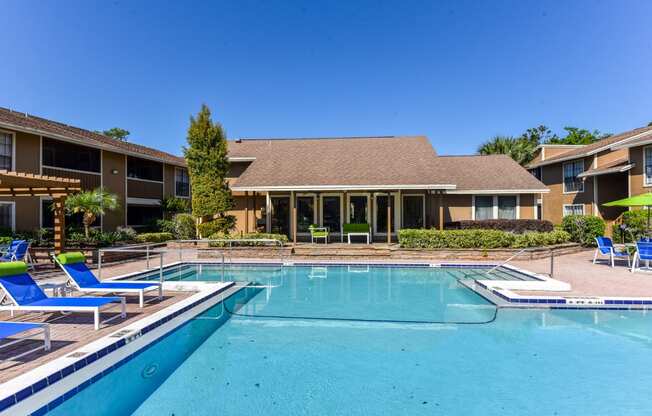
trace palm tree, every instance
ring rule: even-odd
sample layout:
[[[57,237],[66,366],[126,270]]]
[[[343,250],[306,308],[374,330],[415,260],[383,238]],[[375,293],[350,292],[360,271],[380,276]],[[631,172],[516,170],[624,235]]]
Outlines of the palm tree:
[[[102,188],[97,188],[91,191],[86,191],[75,194],[68,197],[65,202],[65,210],[70,214],[82,213],[83,221],[86,239],[89,237],[91,224],[100,216],[105,215],[106,211],[116,210],[119,206],[116,195],[109,193]]]
[[[536,143],[532,140],[521,137],[516,138],[509,136],[494,136],[492,139],[482,144],[478,149],[478,153],[482,155],[500,154],[504,154],[509,156],[521,165],[525,165],[531,161],[534,155],[534,151],[536,147]]]

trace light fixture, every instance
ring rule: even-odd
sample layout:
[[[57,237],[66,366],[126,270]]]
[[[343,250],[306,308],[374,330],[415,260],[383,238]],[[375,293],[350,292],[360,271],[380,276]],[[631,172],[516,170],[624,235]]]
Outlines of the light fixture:
[[[112,169],[111,172],[112,174],[116,175],[118,174],[118,170],[116,169]]]

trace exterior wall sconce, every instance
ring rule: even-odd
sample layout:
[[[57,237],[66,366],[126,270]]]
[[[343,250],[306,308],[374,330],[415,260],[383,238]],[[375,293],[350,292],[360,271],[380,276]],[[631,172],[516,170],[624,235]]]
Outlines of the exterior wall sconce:
[[[116,169],[112,169],[111,172],[113,175],[117,175],[118,174],[118,170]]]

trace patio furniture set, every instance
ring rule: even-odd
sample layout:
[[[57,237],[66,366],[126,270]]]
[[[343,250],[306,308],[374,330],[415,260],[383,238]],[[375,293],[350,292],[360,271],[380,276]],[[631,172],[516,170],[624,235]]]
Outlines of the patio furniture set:
[[[348,244],[352,244],[351,237],[366,237],[366,244],[370,244],[371,240],[371,228],[369,223],[348,223],[343,225],[340,235],[341,242],[344,242],[344,237],[346,236]],[[313,223],[309,228],[311,237],[311,243],[315,243],[319,239],[323,239],[326,244],[328,244],[331,232],[329,227],[321,227]]]
[[[611,267],[615,267],[615,260],[626,260],[631,272],[640,271],[652,271],[650,267],[650,261],[652,261],[652,238],[644,237],[634,243],[627,243],[619,246],[615,246],[611,238],[607,237],[596,237],[597,247],[594,254],[593,265],[597,262],[599,256],[607,256]],[[630,251],[634,251],[633,258]],[[642,265],[643,261],[645,264],[644,268]]]

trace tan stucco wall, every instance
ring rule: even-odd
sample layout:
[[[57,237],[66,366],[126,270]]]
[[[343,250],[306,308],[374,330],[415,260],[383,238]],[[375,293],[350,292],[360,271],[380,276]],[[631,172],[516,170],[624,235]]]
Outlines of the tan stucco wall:
[[[519,194],[519,219],[536,219],[536,200],[539,196],[532,194]]]
[[[597,161],[598,167],[602,167],[609,163],[622,159],[626,159],[628,156],[628,149],[621,149],[613,151],[608,150],[598,153],[597,157]]]
[[[14,132],[16,144],[16,158],[15,165],[16,171],[36,174],[40,174],[40,136],[21,132]],[[40,228],[40,197],[21,197],[12,199],[15,201],[16,223],[16,230],[23,231],[28,231]]]
[[[175,167],[172,165],[164,164],[163,177],[164,181],[163,192],[164,198],[169,196],[173,197],[175,194]]]
[[[584,204],[584,210],[585,214],[589,215],[593,214],[593,179],[587,179],[584,184],[584,192],[563,194],[563,164],[567,162],[561,162],[542,167],[542,182],[550,189],[549,193],[543,195],[543,219],[549,220],[556,224],[561,222],[563,214],[563,204]],[[584,158],[584,169],[586,170],[590,168],[593,162],[593,156]]]
[[[125,218],[126,196],[125,188],[126,168],[126,159],[124,155],[107,151],[102,151],[102,158],[103,174],[102,179],[104,188],[108,191],[117,195],[120,207],[116,210],[108,212],[103,219],[103,229],[110,232],[119,226],[125,226],[126,222]],[[112,173],[113,169],[117,171],[117,175]]]
[[[263,213],[266,202],[266,197],[259,194],[255,197],[250,193],[248,197],[242,196],[238,196],[234,197],[235,206],[233,210],[229,211],[228,214],[236,216],[236,228],[235,232],[238,233],[252,232],[256,231],[256,220],[263,218]],[[245,230],[245,224],[247,223],[245,213],[245,207],[248,206],[248,230]]]
[[[630,195],[633,196],[651,191],[651,187],[646,187],[644,184],[644,146],[629,148],[629,162],[634,163],[634,167],[629,172],[630,175],[629,182]]]

